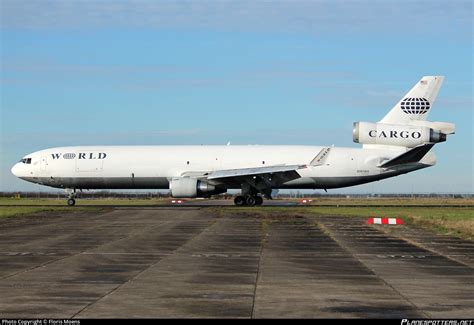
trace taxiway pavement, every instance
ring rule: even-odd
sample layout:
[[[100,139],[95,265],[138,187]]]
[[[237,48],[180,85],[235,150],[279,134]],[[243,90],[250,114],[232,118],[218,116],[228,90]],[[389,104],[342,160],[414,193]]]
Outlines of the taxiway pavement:
[[[0,314],[2,318],[73,318],[238,317],[246,318],[287,317],[451,318],[474,318],[474,243],[403,226],[389,232],[385,227],[366,224],[364,218],[333,217],[292,214],[291,210],[266,215],[233,209],[223,213],[215,209],[179,206],[169,207],[114,208],[104,212],[49,213],[0,220]]]

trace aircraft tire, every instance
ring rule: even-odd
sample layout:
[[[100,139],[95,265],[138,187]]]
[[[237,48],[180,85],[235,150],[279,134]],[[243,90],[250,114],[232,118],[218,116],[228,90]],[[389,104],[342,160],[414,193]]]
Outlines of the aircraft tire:
[[[246,204],[246,205],[251,206],[252,206],[256,205],[256,197],[254,196],[248,195],[250,196],[247,196],[245,200]]]
[[[75,203],[75,199],[71,198],[72,199],[68,199],[67,202],[68,206],[74,206],[76,202]]]
[[[246,203],[245,197],[239,195],[234,198],[234,204],[237,206],[244,206]]]

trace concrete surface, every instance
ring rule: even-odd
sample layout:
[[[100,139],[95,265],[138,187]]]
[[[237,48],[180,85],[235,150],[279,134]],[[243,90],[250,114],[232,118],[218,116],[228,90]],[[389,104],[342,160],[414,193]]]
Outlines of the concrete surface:
[[[474,300],[473,243],[417,230],[404,226],[391,226],[393,230],[367,225],[364,218],[301,216],[291,214],[291,210],[279,215],[263,216],[234,209],[224,214],[212,209],[181,206],[172,208],[116,208],[106,213],[41,214],[0,220],[0,317],[6,318],[183,317],[323,317],[340,318],[351,317],[398,318],[423,317],[446,318],[455,317],[474,318]]]

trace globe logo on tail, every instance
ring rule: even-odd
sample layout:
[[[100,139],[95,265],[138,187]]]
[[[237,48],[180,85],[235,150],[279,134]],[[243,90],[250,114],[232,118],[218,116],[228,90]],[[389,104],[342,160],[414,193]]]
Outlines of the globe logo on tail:
[[[424,98],[406,98],[404,99],[403,99],[400,105],[402,110],[407,114],[411,114],[418,115],[425,114],[429,111],[430,107],[430,104],[428,100]]]

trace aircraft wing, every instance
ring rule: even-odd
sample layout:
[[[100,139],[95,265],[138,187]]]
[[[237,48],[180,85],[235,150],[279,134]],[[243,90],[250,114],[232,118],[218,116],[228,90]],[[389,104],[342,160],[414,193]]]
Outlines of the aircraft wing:
[[[424,144],[413,148],[404,153],[381,164],[379,167],[386,168],[404,164],[417,162],[421,160],[435,144]]]
[[[209,172],[206,178],[217,183],[231,185],[236,185],[240,187],[241,184],[245,184],[251,188],[253,188],[264,194],[270,198],[272,189],[284,183],[301,177],[297,170],[308,167],[305,165],[278,165],[276,166],[272,166],[236,169],[220,170]]]
[[[266,174],[273,174],[277,173],[280,174],[284,174],[293,179],[299,178],[300,177],[296,170],[307,167],[304,165],[282,165],[280,166],[257,167],[253,168],[232,169],[226,170],[220,170],[209,173],[208,179],[219,179],[233,177],[243,177],[259,175]]]

